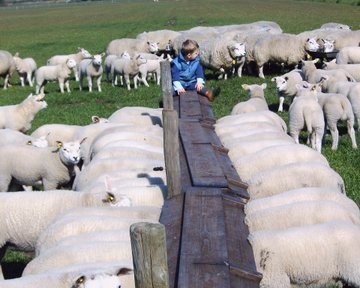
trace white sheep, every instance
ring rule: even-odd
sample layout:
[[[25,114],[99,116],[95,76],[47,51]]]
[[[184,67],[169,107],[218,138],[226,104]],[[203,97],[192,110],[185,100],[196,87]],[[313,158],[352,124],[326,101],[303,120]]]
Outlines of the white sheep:
[[[335,40],[323,39],[321,39],[323,47],[323,52],[327,53],[332,52],[335,50]]]
[[[78,47],[78,52],[73,54],[59,55],[52,56],[52,57],[47,60],[47,65],[55,65],[62,64],[66,63],[67,59],[71,59],[75,60],[76,64],[76,66],[72,68],[74,73],[75,79],[77,81],[79,81],[79,77],[77,69],[77,65],[79,64],[81,60],[92,57],[91,53],[85,49],[81,47]]]
[[[104,71],[106,78],[106,80],[110,82],[109,76],[111,73],[111,67],[114,60],[118,58],[122,58],[129,59],[131,58],[129,53],[126,50],[125,52],[120,55],[121,56],[115,55],[111,55],[111,54],[106,56],[104,60]],[[117,85],[117,78],[115,81],[115,85]],[[151,55],[153,55],[152,53]]]
[[[19,75],[21,83],[21,86],[25,86],[26,81],[32,88],[33,86],[33,81],[37,67],[37,65],[34,59],[30,57],[22,58],[19,57],[19,53],[16,53],[13,57],[13,58],[15,62],[16,69]]]
[[[31,129],[31,125],[34,118],[39,111],[46,108],[47,104],[43,97],[46,96],[42,94],[38,95],[33,95],[31,94],[20,103],[13,105],[0,106],[0,129],[8,128],[16,130],[22,132],[26,132]]]
[[[97,54],[93,56],[89,59],[85,59],[80,62],[79,65],[79,90],[82,91],[83,85],[83,78],[87,78],[89,92],[92,92],[92,83],[93,79],[95,79],[97,84],[98,92],[101,92],[101,80],[103,72],[102,63],[102,58],[105,54],[103,53],[101,54]]]
[[[302,96],[304,97],[299,96],[295,97],[289,109],[289,132],[295,141],[295,143],[299,144],[299,139],[300,131],[305,127],[306,127],[310,141],[311,147],[321,153],[322,141],[325,129],[325,122],[322,109],[319,103],[318,103],[316,95],[317,93],[316,89],[310,89],[311,96]],[[306,95],[310,92],[305,88],[303,88],[297,85],[298,89],[298,95],[301,95],[301,93],[307,93]]]
[[[153,41],[157,43],[158,43],[159,50],[165,50],[170,40],[171,43],[177,36],[181,35],[181,32],[167,29],[161,29],[163,30],[158,30],[139,33],[135,38],[140,40],[147,41]]]
[[[243,101],[238,103],[232,108],[231,115],[243,113],[246,113],[260,111],[264,111],[269,110],[268,105],[266,101],[264,93],[264,89],[266,89],[267,85],[266,83],[260,84],[262,85],[254,84],[250,85],[246,84],[242,84],[242,88],[245,90],[249,91],[249,98],[247,101]]]
[[[284,74],[280,76],[276,76],[271,79],[272,82],[275,82],[276,86],[276,91],[277,95],[279,98],[279,105],[278,110],[279,112],[283,112],[283,105],[285,98],[286,97],[290,97],[292,102],[293,97],[295,97],[297,93],[297,90],[296,85],[299,84],[299,85],[303,82],[303,78],[301,74],[301,70],[295,69],[289,72]]]
[[[110,55],[110,54],[119,56],[126,51],[132,56],[133,56],[138,52],[144,52],[155,53],[159,50],[158,43],[152,40],[145,40],[129,38],[121,38],[119,39],[115,39],[109,42],[106,49],[106,55]]]
[[[108,121],[112,123],[132,123],[137,125],[146,126],[158,125],[162,128],[162,108],[155,108],[136,106],[130,107],[123,107],[119,109],[114,112],[108,117]]]
[[[281,64],[283,63],[287,66],[294,66],[298,64],[302,59],[305,59],[305,55],[307,54],[306,50],[314,51],[318,51],[319,45],[314,38],[307,39],[306,41],[300,37],[294,34],[280,33],[282,34],[269,35],[265,37],[259,39],[254,46],[254,58],[259,72],[258,77],[265,78],[263,71],[264,64],[269,62],[273,62]]]
[[[38,181],[42,181],[45,190],[50,190],[55,189],[70,182],[74,172],[74,166],[80,161],[80,141],[72,141],[74,142],[59,143],[59,147],[51,147],[41,148],[30,146],[18,146],[10,145],[2,146],[0,150],[1,159],[0,166],[0,191],[8,191],[12,179],[16,180],[17,184],[31,186],[35,185]]]
[[[355,214],[333,201],[322,200],[311,200],[282,205],[246,214],[245,219],[245,223],[248,227],[250,233],[262,230],[284,229],[292,227],[323,223],[338,220],[348,221],[351,223],[358,225],[360,222],[359,211]]]
[[[290,288],[291,284],[309,285],[313,284],[323,285],[330,281],[340,279],[351,285],[360,286],[359,267],[360,252],[358,248],[358,240],[360,236],[360,227],[345,221],[334,221],[321,224],[309,225],[281,230],[268,230],[260,231],[250,234],[248,239],[253,249],[257,269],[263,276],[260,283],[261,287],[276,288]]]
[[[113,261],[115,262],[101,263],[101,265],[85,265],[69,266],[63,269],[57,269],[47,273],[42,273],[31,275],[0,281],[0,286],[3,288],[37,288],[41,286],[55,288],[67,288],[71,287],[84,288],[92,288],[90,287],[105,288],[135,287],[132,271],[132,263],[125,261]]]
[[[360,62],[360,47],[356,46],[349,46],[341,48],[337,54],[336,55],[336,63],[339,64],[359,64]]]
[[[327,62],[325,61],[323,62],[323,66],[322,68],[326,70],[343,69],[343,70],[348,72],[355,80],[355,81],[359,82],[360,80],[360,64],[337,64],[335,59],[332,60]]]
[[[2,50],[0,50],[0,76],[4,78],[4,82],[3,89],[7,89],[9,85],[9,81],[12,75],[16,70],[16,67],[15,62],[12,55],[8,51]]]
[[[32,145],[36,147],[47,147],[48,145],[48,141],[46,140],[46,136],[36,137],[28,135],[25,134],[16,130],[6,128],[4,129],[0,129],[0,145],[5,145],[9,144],[18,145]]]
[[[332,28],[347,30],[351,30],[351,27],[349,25],[340,23],[333,22],[330,22],[322,24],[320,28],[322,29],[326,28],[330,28],[334,29]]]
[[[241,179],[246,182],[254,175],[262,171],[268,170],[279,166],[291,163],[298,163],[306,161],[311,161],[321,163],[324,165],[328,165],[327,159],[320,153],[309,147],[305,145],[295,145],[293,143],[285,145],[273,146],[261,150],[254,154],[252,154],[233,159],[231,159],[233,164]]]
[[[36,93],[44,93],[44,87],[48,81],[54,80],[58,81],[61,93],[64,93],[64,85],[68,92],[70,92],[69,79],[70,74],[72,69],[77,65],[74,59],[69,58],[65,63],[49,66],[42,66],[37,69],[35,73],[36,85]]]
[[[128,90],[130,90],[130,76],[134,77],[135,76],[140,72],[139,67],[147,62],[147,60],[143,58],[139,55],[136,55],[136,56],[130,59],[119,58],[114,60],[112,65],[111,68],[112,82],[112,86],[115,86],[115,82],[117,75],[119,75],[124,78],[125,84],[126,85]],[[134,87],[136,90],[137,86],[137,80],[136,82],[134,78]]]
[[[359,208],[355,202],[344,194],[339,193],[338,189],[331,188],[325,187],[304,187],[290,190],[277,194],[271,196],[255,199],[248,201],[244,208],[245,215],[261,211],[270,208],[305,201],[317,201],[321,200],[328,201],[332,201],[340,205],[345,209],[356,215],[360,216]]]
[[[339,174],[327,165],[315,162],[309,161],[308,162],[292,163],[262,171],[253,175],[248,181],[248,191],[251,199],[256,199],[276,194],[296,188],[307,187],[328,187],[335,188],[340,192],[345,194],[345,186],[343,180]]]
[[[146,79],[149,73],[154,73],[156,77],[156,85],[160,85],[161,74],[160,71],[160,63],[165,60],[161,58],[157,59],[148,59],[147,58],[146,63],[141,64],[139,67],[139,72],[134,78],[134,82],[137,81],[141,81],[145,86],[149,87],[149,85]],[[141,77],[138,77],[140,73]]]

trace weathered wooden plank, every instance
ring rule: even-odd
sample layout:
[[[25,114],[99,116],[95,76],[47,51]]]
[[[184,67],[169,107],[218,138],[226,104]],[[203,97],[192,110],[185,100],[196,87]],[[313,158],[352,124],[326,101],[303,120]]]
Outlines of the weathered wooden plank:
[[[179,275],[178,287],[229,287],[229,273],[227,265],[228,256],[226,246],[223,241],[226,239],[224,223],[224,213],[221,193],[221,189],[214,189],[199,187],[200,188],[192,187],[186,191],[183,224],[181,250],[180,254]]]
[[[202,116],[201,111],[201,107],[198,94],[195,92],[186,92],[186,93],[179,96],[180,100],[179,111],[179,115],[180,119],[184,120],[185,119],[200,119]]]

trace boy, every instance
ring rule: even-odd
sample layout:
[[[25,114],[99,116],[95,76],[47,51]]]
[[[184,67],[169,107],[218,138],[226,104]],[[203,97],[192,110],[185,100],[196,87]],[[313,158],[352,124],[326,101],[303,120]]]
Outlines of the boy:
[[[204,71],[202,66],[200,62],[199,51],[199,47],[198,43],[194,40],[189,39],[183,42],[181,50],[177,57],[175,57],[171,63],[171,71],[174,94],[180,95],[186,91],[191,90],[196,90],[199,94],[207,97],[209,101],[213,101],[216,96],[220,93],[220,88],[216,88],[212,90],[204,86],[205,83],[204,78]]]

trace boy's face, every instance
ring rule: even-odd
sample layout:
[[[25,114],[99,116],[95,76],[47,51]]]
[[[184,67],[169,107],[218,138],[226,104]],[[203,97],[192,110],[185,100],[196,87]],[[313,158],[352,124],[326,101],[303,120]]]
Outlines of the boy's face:
[[[197,48],[194,52],[190,53],[189,52],[186,56],[186,60],[190,61],[195,59],[199,54],[199,50]]]

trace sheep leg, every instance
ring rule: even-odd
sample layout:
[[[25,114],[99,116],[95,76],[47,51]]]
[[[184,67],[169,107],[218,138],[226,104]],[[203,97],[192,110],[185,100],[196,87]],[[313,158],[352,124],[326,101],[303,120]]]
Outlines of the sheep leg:
[[[131,90],[130,83],[129,75],[127,74],[126,74],[122,77],[124,77],[125,83],[127,87],[127,90]]]
[[[99,76],[97,80],[97,84],[98,92],[102,92],[101,85],[101,78],[103,77]]]
[[[355,130],[354,130],[352,121],[349,121],[348,119],[347,124],[347,130],[349,135],[351,139],[352,144],[352,148],[356,149],[357,147],[355,132]]]
[[[70,90],[69,82],[69,79],[66,79],[65,82],[65,86],[67,90],[68,93],[72,92]]]
[[[244,64],[243,62],[240,66],[239,64],[239,67],[237,69],[237,73],[238,77],[242,77],[242,72]]]
[[[28,73],[27,76],[27,80],[29,84],[29,86],[33,87],[31,86],[33,86],[32,77],[31,73]]]
[[[149,87],[149,85],[146,79],[146,77],[147,76],[143,75],[142,76],[140,79],[146,87]]]
[[[259,71],[258,76],[261,78],[265,79],[265,77],[263,71],[264,66],[262,65],[263,66],[259,66],[258,69]]]
[[[331,125],[330,130],[331,135],[332,139],[332,148],[330,149],[334,150],[337,150],[338,146],[339,137],[339,133],[337,127],[333,125]]]
[[[75,77],[75,79],[78,83],[79,79],[78,67],[77,66],[73,68],[74,75]]]
[[[278,112],[283,112],[283,105],[285,98],[282,96],[280,96],[279,99],[279,103]]]
[[[64,81],[61,79],[59,79],[59,85],[61,94],[62,93],[64,93]]]
[[[10,76],[11,75],[7,74],[4,79],[4,84],[3,89],[6,90],[8,86],[9,78]]]
[[[25,75],[21,75],[20,78],[21,86],[24,87],[25,85]]]
[[[88,86],[89,92],[92,92],[92,77],[91,76],[87,76]]]

